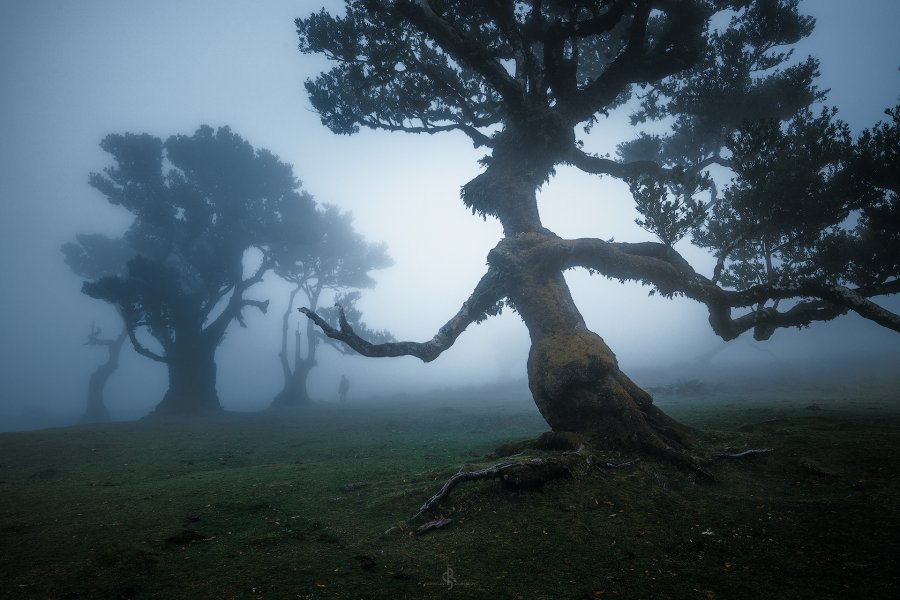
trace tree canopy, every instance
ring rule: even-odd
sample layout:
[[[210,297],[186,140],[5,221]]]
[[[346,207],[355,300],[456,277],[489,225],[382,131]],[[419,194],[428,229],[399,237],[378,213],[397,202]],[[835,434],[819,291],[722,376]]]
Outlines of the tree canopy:
[[[815,58],[795,59],[790,46],[813,32],[814,19],[799,13],[796,0],[650,2],[600,1],[558,2],[495,0],[488,2],[347,1],[343,17],[321,12],[297,21],[301,51],[325,54],[335,66],[305,83],[313,105],[333,132],[350,135],[361,127],[418,133],[460,131],[491,152],[482,159],[486,171],[462,187],[462,200],[478,214],[498,216],[509,234],[539,227],[536,208],[511,199],[508,180],[533,188],[546,182],[560,163],[627,181],[642,225],[668,248],[687,235],[720,259],[716,274],[705,280],[676,260],[657,257],[652,265],[602,265],[598,252],[577,264],[614,277],[643,281],[668,294],[685,293],[719,311],[748,306],[747,319],[716,328],[721,336],[731,338],[752,322],[764,324],[757,334],[781,325],[805,325],[830,313],[818,310],[822,301],[830,305],[832,316],[852,310],[896,330],[900,322],[874,305],[869,298],[898,291],[897,268],[871,260],[872,239],[889,240],[894,230],[883,227],[896,215],[896,183],[884,175],[897,172],[897,115],[854,139],[834,111],[810,107],[826,97],[815,85],[819,62]],[[669,124],[666,134],[642,133],[621,143],[616,160],[583,152],[582,135],[602,134],[605,116],[628,101],[635,129],[652,120]],[[789,318],[774,311],[778,302],[818,298]],[[714,164],[731,170],[735,180],[724,189],[709,175]],[[849,276],[862,261],[870,266],[865,287]],[[634,256],[634,248],[612,245],[608,249]],[[870,257],[857,256],[868,246]]]
[[[532,337],[528,380],[539,409],[555,430],[583,430],[608,444],[634,446],[673,458],[689,445],[690,433],[652,406],[651,398],[621,372],[610,348],[584,325],[561,273],[579,267],[619,280],[639,282],[666,296],[683,295],[707,305],[713,330],[726,340],[750,330],[761,340],[780,327],[804,326],[852,312],[900,332],[900,317],[873,300],[900,292],[897,263],[897,136],[897,112],[855,138],[833,110],[816,107],[826,96],[815,85],[819,62],[792,56],[791,46],[812,32],[815,20],[799,13],[797,0],[346,0],[343,16],[321,11],[296,21],[301,51],[329,57],[331,69],[305,81],[310,100],[327,127],[338,134],[352,134],[363,128],[421,133],[461,132],[488,152],[481,160],[484,170],[461,188],[462,201],[476,214],[498,218],[506,235],[488,256],[488,271],[456,315],[429,341],[370,344],[343,321],[337,329],[307,310],[327,334],[370,356],[412,355],[431,361],[450,346],[468,325],[493,315],[505,304],[520,313]],[[626,182],[641,226],[655,238],[639,244],[589,238],[564,240],[542,225],[535,194],[562,165]],[[586,136],[604,135],[609,114],[630,111],[635,137],[621,141],[615,158],[585,152]],[[673,246],[686,237],[718,259],[713,274],[699,274]],[[729,183],[715,169],[731,171]]]

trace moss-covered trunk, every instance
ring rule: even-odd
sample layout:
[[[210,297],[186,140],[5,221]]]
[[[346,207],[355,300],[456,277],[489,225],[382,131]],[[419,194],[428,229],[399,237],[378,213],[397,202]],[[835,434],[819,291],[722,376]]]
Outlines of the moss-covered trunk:
[[[532,344],[528,360],[529,386],[538,408],[553,430],[577,432],[589,437],[597,446],[645,451],[682,462],[683,450],[690,445],[690,429],[664,414],[653,404],[652,398],[620,370],[615,355],[600,336],[588,330],[571,296],[559,262],[546,259],[552,253],[546,251],[560,239],[541,224],[537,204],[536,190],[553,175],[555,166],[564,162],[565,151],[575,143],[572,127],[550,112],[523,113],[517,122],[510,122],[498,139],[487,169],[464,188],[464,198],[476,209],[479,201],[491,208],[484,211],[499,218],[507,235],[489,255],[489,264],[503,274],[507,289],[507,298],[523,319],[529,331]]]
[[[620,370],[615,355],[600,336],[588,330],[559,269],[545,267],[541,260],[541,248],[557,239],[553,234],[534,232],[508,237],[492,252],[490,260],[509,273],[511,282],[509,299],[528,327],[532,344],[528,360],[529,386],[539,410],[553,430],[579,432],[601,447],[637,450],[671,458],[678,456],[690,445],[690,429],[666,415],[652,403],[652,398]]]

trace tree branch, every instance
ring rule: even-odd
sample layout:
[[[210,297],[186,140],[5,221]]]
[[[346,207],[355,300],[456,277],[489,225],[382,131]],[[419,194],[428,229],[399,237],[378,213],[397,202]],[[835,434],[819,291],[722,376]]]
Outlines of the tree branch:
[[[854,288],[812,280],[801,280],[783,285],[761,284],[742,290],[725,290],[695,271],[679,253],[664,244],[649,242],[636,244],[607,242],[591,238],[573,240],[556,240],[547,244],[540,259],[561,268],[582,267],[619,280],[632,280],[656,287],[664,295],[680,294],[705,304],[710,312],[709,321],[715,333],[727,341],[753,328],[756,339],[768,339],[777,328],[806,326],[815,321],[826,321],[852,311],[887,328],[900,332],[900,316],[871,301],[868,297],[900,292],[900,283],[890,282],[876,286]],[[784,312],[763,306],[766,301],[800,299],[799,303]],[[750,306],[762,307],[736,318],[732,318],[730,309]]]
[[[224,335],[226,329],[233,319],[237,319],[243,328],[245,325],[241,313],[242,309],[247,306],[255,306],[265,313],[268,305],[268,301],[245,300],[242,296],[245,291],[253,285],[261,281],[267,271],[274,267],[275,263],[271,257],[265,257],[254,274],[234,285],[234,291],[225,308],[222,312],[204,331],[205,336],[218,340]]]
[[[455,341],[471,323],[481,321],[499,312],[499,302],[506,296],[501,278],[492,268],[479,281],[471,296],[463,304],[458,313],[446,323],[429,342],[392,342],[373,344],[363,339],[357,335],[347,321],[342,308],[339,307],[340,330],[331,327],[325,319],[307,308],[297,309],[319,326],[328,337],[343,342],[362,356],[377,357],[414,356],[425,362],[432,361],[453,345]]]
[[[436,134],[451,131],[459,131],[465,134],[471,139],[476,148],[483,146],[491,147],[493,144],[491,138],[472,126],[464,123],[456,123],[445,125],[413,126],[409,125],[398,125],[370,119],[361,118],[359,120],[360,124],[372,129],[380,129],[393,132]]]
[[[628,32],[628,44],[603,73],[566,103],[565,111],[576,122],[586,121],[611,102],[631,84],[656,81],[690,67],[697,60],[704,45],[703,27],[706,21],[706,15],[702,7],[695,2],[655,2],[653,7],[666,13],[669,19],[669,26],[651,49],[645,50],[647,24],[651,11],[651,2],[640,2]]]
[[[516,56],[516,77],[521,83],[526,92],[531,91],[538,74],[537,59],[523,33],[515,16],[515,3],[511,0],[490,0],[483,3],[484,9],[497,24],[499,29],[504,33],[509,43],[515,50]]]
[[[126,324],[128,335],[133,347],[137,353],[150,359],[159,362],[166,363],[168,362],[167,358],[152,351],[142,344],[136,337],[136,327],[130,324]]]
[[[524,99],[523,89],[519,84],[491,54],[480,43],[466,39],[463,34],[434,12],[427,0],[400,0],[395,3],[395,10],[406,18],[419,29],[431,37],[447,53],[479,74],[510,104],[516,106],[520,105]]]
[[[627,2],[614,2],[606,13],[588,19],[560,22],[556,24],[544,35],[537,38],[546,43],[557,43],[570,38],[578,38],[594,36],[610,31],[619,23],[624,13]]]
[[[621,179],[648,176],[660,178],[666,180],[674,180],[677,176],[673,169],[664,167],[652,160],[642,160],[627,162],[622,162],[590,155],[573,146],[566,157],[566,163],[590,174],[601,175],[609,175]],[[720,156],[713,155],[687,167],[680,176],[695,176],[708,167],[714,164],[729,167],[731,162]]]
[[[264,315],[267,313],[269,302],[269,300],[262,301],[254,300],[242,299],[238,310],[234,318],[239,322],[240,326],[246,328],[246,324],[243,319],[242,309],[246,307],[254,307],[261,311]]]
[[[653,161],[647,160],[627,162],[622,162],[590,155],[573,146],[565,159],[566,163],[579,169],[589,174],[602,175],[609,175],[620,179],[637,177],[643,175],[649,175],[658,177],[667,175],[669,171]]]

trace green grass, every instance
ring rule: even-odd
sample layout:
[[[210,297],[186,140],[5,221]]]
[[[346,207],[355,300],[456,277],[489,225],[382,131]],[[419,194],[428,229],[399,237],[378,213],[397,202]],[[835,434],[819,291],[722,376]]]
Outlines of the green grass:
[[[454,472],[493,464],[488,454],[502,442],[534,436],[546,428],[532,405],[474,397],[452,405],[316,406],[289,416],[226,415],[216,420],[122,423],[0,435],[0,598],[626,598],[717,599],[766,598],[889,598],[897,594],[896,558],[900,553],[900,406],[889,392],[838,400],[782,394],[758,398],[660,399],[664,411],[703,430],[706,453],[769,446],[773,453],[740,461],[718,460],[709,464],[720,480],[708,484],[672,467],[645,460],[619,469],[580,467],[572,480],[552,482],[536,493],[506,493],[496,481],[470,484],[454,491],[442,510],[455,520],[450,527],[421,536],[410,535],[410,516]],[[599,456],[600,461],[622,461],[625,457]]]

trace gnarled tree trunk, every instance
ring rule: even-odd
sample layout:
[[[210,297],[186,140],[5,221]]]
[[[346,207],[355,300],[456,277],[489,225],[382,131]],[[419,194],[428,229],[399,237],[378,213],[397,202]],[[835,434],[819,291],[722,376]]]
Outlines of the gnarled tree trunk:
[[[169,387],[163,399],[155,409],[154,414],[161,415],[188,416],[199,416],[217,413],[222,410],[216,391],[216,369],[215,356],[216,344],[206,340],[202,335],[197,338],[184,340],[177,344],[166,356],[169,378]]]
[[[124,329],[116,339],[100,339],[94,334],[87,343],[93,345],[102,345],[107,347],[108,353],[107,361],[97,367],[90,377],[88,385],[88,393],[86,409],[81,418],[82,423],[95,423],[106,422],[110,420],[110,416],[104,400],[104,389],[110,377],[117,369],[121,350],[128,335]],[[95,330],[98,335],[99,330]]]
[[[511,282],[508,299],[526,323],[532,342],[527,367],[529,386],[538,409],[553,430],[579,432],[603,447],[638,450],[671,458],[690,446],[690,429],[667,416],[652,403],[652,398],[620,370],[615,355],[602,338],[588,329],[572,298],[562,273],[557,268],[545,268],[540,258],[542,246],[559,239],[551,234],[533,232],[505,238],[491,253],[490,262],[506,272]]]
[[[480,186],[493,195],[490,204],[503,225],[506,236],[489,254],[489,264],[504,274],[506,298],[521,316],[529,331],[531,342],[527,368],[530,389],[538,409],[554,431],[570,431],[584,434],[603,447],[634,449],[668,457],[679,457],[690,444],[690,429],[664,414],[652,402],[652,398],[620,370],[615,355],[601,337],[588,329],[572,298],[558,262],[548,261],[546,249],[561,239],[542,225],[537,208],[536,190],[552,173],[560,152],[574,141],[571,128],[555,119],[532,115],[517,127],[509,126],[503,135],[504,143],[495,148],[492,162],[480,178]]]
[[[413,355],[430,362],[449,347],[468,325],[496,312],[497,303],[505,299],[521,316],[529,331],[532,344],[528,360],[529,386],[538,409],[553,430],[575,432],[592,440],[597,447],[637,451],[656,455],[686,466],[695,467],[685,450],[691,446],[691,430],[665,414],[654,405],[651,397],[620,370],[615,355],[599,335],[589,331],[571,296],[563,275],[567,262],[559,256],[569,254],[563,240],[542,226],[537,208],[536,191],[561,161],[560,150],[573,142],[571,130],[551,119],[533,116],[514,127],[511,123],[498,139],[487,169],[463,187],[463,196],[469,206],[500,219],[505,236],[488,256],[489,270],[457,314],[430,341],[371,344],[358,337],[344,321],[338,331],[308,309],[301,309],[331,338],[342,340],[364,356],[390,356]]]
[[[284,408],[301,406],[313,403],[307,391],[307,382],[309,373],[316,365],[315,357],[303,359],[300,354],[301,338],[299,331],[295,331],[295,353],[293,369],[289,367],[284,348],[280,356],[284,373],[284,384],[282,389],[272,401],[271,408]]]
[[[312,401],[307,390],[307,382],[310,371],[317,365],[316,358],[317,341],[312,322],[307,321],[307,350],[305,359],[301,353],[302,338],[299,330],[294,332],[294,363],[292,368],[288,360],[288,330],[295,297],[303,288],[303,284],[299,282],[290,294],[287,308],[283,316],[281,351],[279,355],[284,378],[283,388],[274,398],[270,407],[274,409],[295,407],[309,405]],[[321,289],[320,287],[313,287],[309,296],[311,309],[315,310]]]

